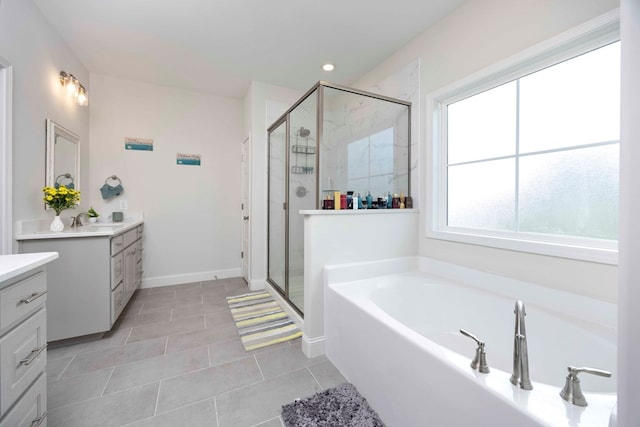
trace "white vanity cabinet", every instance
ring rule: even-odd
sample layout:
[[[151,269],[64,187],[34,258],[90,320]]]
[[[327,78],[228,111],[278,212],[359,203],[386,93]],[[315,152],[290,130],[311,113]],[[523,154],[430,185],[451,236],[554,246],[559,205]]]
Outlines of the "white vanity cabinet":
[[[111,284],[111,326],[113,325],[135,291],[139,286],[141,282],[142,270],[142,244],[143,226],[141,225],[134,229],[112,239],[111,250],[111,265],[112,269]]]
[[[58,257],[55,253],[11,255],[0,256],[0,427],[27,426],[46,426],[46,368],[47,326],[46,322],[47,284],[47,273],[44,265]]]
[[[141,282],[142,260],[140,255],[142,248],[143,224],[139,222],[108,235],[74,237],[58,238],[36,238],[20,240],[20,252],[25,253],[48,251],[57,251],[61,258],[48,270],[49,289],[47,307],[47,338],[48,342],[101,333],[109,331]]]

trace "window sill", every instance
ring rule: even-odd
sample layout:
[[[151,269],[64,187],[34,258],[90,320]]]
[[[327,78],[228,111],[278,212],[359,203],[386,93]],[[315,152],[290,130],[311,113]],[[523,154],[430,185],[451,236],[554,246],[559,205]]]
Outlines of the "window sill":
[[[534,235],[520,235],[516,236],[493,234],[476,234],[470,230],[433,230],[427,233],[427,237],[435,239],[515,251],[591,262],[614,265],[618,265],[618,251],[616,243],[602,241],[602,247],[596,247],[586,246],[583,240],[567,238],[557,242],[536,240]]]

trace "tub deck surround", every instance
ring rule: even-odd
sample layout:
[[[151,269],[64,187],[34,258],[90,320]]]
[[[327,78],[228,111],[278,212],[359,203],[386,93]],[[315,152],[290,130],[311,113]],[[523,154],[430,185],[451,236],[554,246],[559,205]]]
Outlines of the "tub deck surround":
[[[88,237],[111,236],[130,230],[143,223],[143,213],[139,212],[127,212],[122,222],[116,222],[106,221],[107,215],[101,215],[100,220],[104,216],[104,221],[99,221],[95,224],[88,224],[78,227],[71,227],[65,221],[65,229],[61,232],[53,232],[48,229],[52,219],[25,220],[17,222],[15,234],[15,239],[19,241],[24,240],[69,238]],[[81,213],[74,211],[75,215]],[[68,216],[70,219],[73,215]]]
[[[327,267],[325,273],[327,283],[325,309],[330,315],[326,316],[326,354],[343,375],[358,388],[387,425],[486,425],[612,427],[609,420],[616,403],[616,305],[425,258],[410,257],[380,262]],[[528,392],[510,384],[514,325],[513,307],[516,299],[522,299],[526,305],[530,371],[534,389]],[[569,364],[613,371],[613,378],[606,379],[583,374],[579,377],[589,406],[584,408],[569,404],[559,397]],[[475,343],[458,333],[459,328],[467,329],[486,342],[487,358],[491,371],[488,375],[476,372],[469,365],[474,354]]]
[[[304,210],[299,212],[304,218],[304,321],[302,347],[304,354],[308,357],[316,357],[324,354],[325,336],[324,332],[325,322],[324,297],[325,289],[324,266],[349,262],[367,262],[415,255],[418,250],[418,243],[419,209],[372,209],[370,210]]]

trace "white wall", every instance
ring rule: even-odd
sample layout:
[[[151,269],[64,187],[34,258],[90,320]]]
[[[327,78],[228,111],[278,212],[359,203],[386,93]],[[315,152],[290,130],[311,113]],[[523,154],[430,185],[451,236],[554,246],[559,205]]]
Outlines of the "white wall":
[[[250,203],[250,237],[249,282],[250,288],[255,290],[263,288],[266,282],[267,274],[267,157],[268,150],[267,128],[296,101],[302,96],[303,92],[254,81],[244,99],[245,117],[245,135],[251,133],[251,164]]]
[[[429,172],[425,166],[431,164],[425,141],[430,126],[424,114],[427,109],[423,107],[428,93],[447,85],[617,7],[618,0],[521,0],[474,0],[466,2],[451,14],[420,35],[357,82],[356,86],[363,89],[371,87],[386,77],[395,73],[416,59],[420,60],[420,116],[411,118],[420,122],[420,183],[425,183]],[[419,254],[514,278],[583,294],[614,303],[617,298],[617,270],[615,266],[535,255],[425,238],[425,209],[421,209]],[[421,185],[420,199],[426,201],[426,185]],[[423,202],[420,206],[429,206]]]
[[[417,210],[394,210],[370,210],[308,211],[304,218],[304,327],[302,341],[302,350],[307,357],[314,357],[324,354],[324,339],[325,316],[324,303],[325,279],[324,266],[358,262],[376,261],[393,258],[413,256],[417,250],[417,237],[416,233],[418,218]]]
[[[241,227],[242,223],[241,188],[242,100],[129,81],[92,74],[90,95],[92,149],[89,199],[94,208],[104,217],[119,209],[119,200],[127,200],[129,211],[143,211],[145,220],[145,271],[142,287],[165,285],[240,275]],[[106,178],[115,174],[120,178],[125,191],[122,195],[108,201],[103,200],[99,191]],[[125,151],[124,137],[152,138],[154,142],[153,151]],[[177,152],[201,155],[201,166],[176,165]]]
[[[621,6],[622,63],[621,134],[621,161],[620,242],[620,271],[618,332],[618,372],[622,373],[618,378],[618,427],[635,426],[640,425],[640,407],[637,400],[640,395],[640,344],[637,339],[640,334],[640,266],[638,262],[640,254],[640,226],[637,220],[640,216],[640,172],[637,166],[640,161],[640,123],[636,117],[640,108],[640,23],[640,2],[636,0],[622,0]]]
[[[44,210],[41,190],[45,183],[45,119],[49,118],[79,135],[81,142],[81,191],[85,196],[89,186],[89,109],[73,103],[61,86],[59,80],[59,72],[63,70],[73,74],[88,88],[89,74],[86,68],[79,62],[70,49],[44,18],[31,0],[3,0],[0,4],[0,54],[13,68],[13,191],[13,221],[42,218],[52,218],[53,214]],[[88,207],[86,196],[79,208],[84,209]],[[14,252],[18,248],[14,241]]]

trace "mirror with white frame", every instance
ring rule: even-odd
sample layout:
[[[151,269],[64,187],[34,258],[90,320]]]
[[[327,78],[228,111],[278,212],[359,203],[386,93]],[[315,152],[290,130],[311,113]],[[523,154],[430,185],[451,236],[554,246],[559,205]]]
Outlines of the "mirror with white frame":
[[[80,140],[78,135],[58,124],[50,119],[46,119],[46,158],[45,185],[51,187],[57,187],[61,185],[79,190],[80,186]]]

